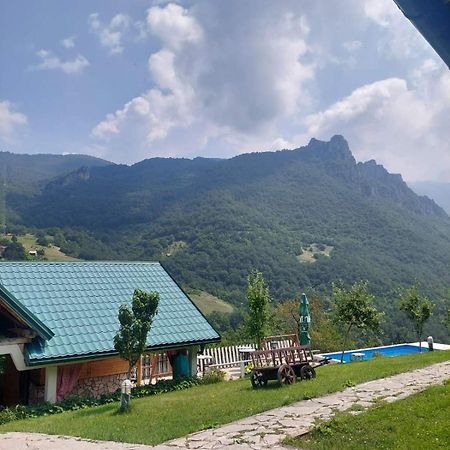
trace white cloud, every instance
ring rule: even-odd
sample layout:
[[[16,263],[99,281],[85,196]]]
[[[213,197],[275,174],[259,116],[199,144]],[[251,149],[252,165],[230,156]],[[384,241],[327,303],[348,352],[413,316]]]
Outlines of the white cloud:
[[[129,29],[138,30],[140,40],[151,38],[151,46],[147,66],[152,82],[145,91],[116,108],[93,128],[92,136],[103,156],[115,161],[130,162],[155,155],[174,156],[228,156],[247,151],[259,151],[304,145],[311,136],[327,139],[335,132],[347,136],[360,159],[378,158],[393,170],[401,171],[410,179],[442,174],[447,158],[439,149],[448,148],[448,132],[445,122],[449,101],[448,81],[433,52],[391,0],[344,0],[340,2],[286,0],[282,2],[267,0],[211,0],[207,2],[193,0],[187,7],[172,3],[150,7],[144,20],[132,22]],[[431,160],[422,163],[425,147]],[[155,42],[161,46],[155,50]]]
[[[68,49],[76,47],[75,46],[75,36],[70,36],[61,40],[61,44],[63,47]]]
[[[398,8],[396,6],[392,1],[380,0],[365,0],[364,4],[364,11],[367,17],[368,17],[383,27],[388,27],[398,12]]]
[[[62,60],[52,52],[48,50],[42,49],[35,53],[41,61],[40,63],[31,67],[32,69],[39,70],[59,70],[67,74],[77,74],[83,72],[84,69],[90,65],[89,61],[82,55],[78,55],[73,59],[64,61]]]
[[[133,99],[115,112],[109,115],[93,129],[93,136],[107,142],[114,158],[124,161],[130,158],[130,154],[119,154],[125,145],[134,149],[134,160],[147,156],[157,148],[160,153],[162,139],[169,152],[177,153],[184,146],[183,155],[220,140],[220,148],[243,146],[275,142],[286,142],[281,137],[271,135],[275,130],[275,122],[297,112],[301,106],[311,102],[304,85],[314,78],[314,64],[302,60],[308,57],[310,50],[306,41],[309,31],[307,20],[302,14],[282,11],[268,3],[262,14],[252,14],[250,6],[243,14],[247,20],[222,15],[222,8],[228,9],[234,6],[217,3],[212,8],[206,3],[203,9],[187,9],[171,3],[163,7],[155,6],[149,9],[147,16],[149,31],[161,41],[162,48],[149,56],[148,65],[155,87]],[[261,20],[267,21],[266,27],[261,27]],[[174,135],[181,140],[174,142]]]
[[[91,32],[96,34],[102,47],[106,48],[110,54],[119,54],[123,52],[123,46],[122,41],[125,33],[129,28],[131,21],[130,17],[126,14],[120,13],[114,16],[109,23],[110,24],[105,25],[100,21],[98,13],[92,13],[88,18],[88,22]]]
[[[165,46],[176,49],[185,43],[190,42],[194,43],[200,41],[203,36],[203,30],[192,15],[190,15],[188,10],[176,4],[170,3],[164,7],[157,6],[149,8],[147,16],[147,22],[153,34],[159,37]]]
[[[429,45],[396,5],[393,0],[365,0],[363,4],[366,17],[384,30],[379,33],[378,52],[391,58],[403,60],[403,61],[412,55],[416,55],[425,52],[431,54],[432,51]]]
[[[19,112],[15,111],[13,105],[7,100],[0,100],[0,142],[4,143],[9,144],[13,142],[19,129],[24,127],[28,123],[27,118],[24,114]]]
[[[450,113],[450,73],[443,64],[439,64],[427,59],[419,69],[415,70],[409,83],[405,79],[393,78],[383,80],[363,86],[353,91],[350,95],[335,103],[323,111],[307,116],[305,120],[308,130],[306,134],[298,137],[299,140],[305,140],[310,136],[325,139],[336,133],[342,134],[347,137],[356,156],[361,160],[375,159],[392,171],[404,174],[410,181],[437,178],[450,181],[450,129],[447,124]]]

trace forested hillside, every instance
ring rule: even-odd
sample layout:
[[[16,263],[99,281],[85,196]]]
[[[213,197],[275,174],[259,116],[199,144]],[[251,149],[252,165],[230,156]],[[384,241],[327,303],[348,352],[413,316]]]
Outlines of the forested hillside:
[[[9,190],[25,190],[29,191],[35,189],[39,182],[46,181],[57,176],[69,173],[82,167],[89,167],[109,165],[111,163],[95,157],[84,155],[66,155],[36,154],[32,155],[26,154],[17,154],[0,151],[0,178],[6,185]]]
[[[227,160],[205,159],[150,159],[131,166],[119,165],[85,168],[50,182],[40,195],[32,197],[15,193],[9,195],[8,204],[17,214],[17,220],[28,227],[52,228],[65,252],[84,259],[160,259],[178,281],[193,289],[200,289],[239,306],[243,300],[246,275],[255,268],[263,272],[275,302],[294,297],[307,287],[326,294],[332,281],[341,279],[347,284],[366,278],[387,312],[396,309],[395,289],[418,280],[435,301],[441,304],[450,284],[450,220],[444,211],[428,198],[418,196],[404,183],[399,175],[392,175],[373,161],[357,164],[342,136],[334,136],[329,143],[313,140],[306,147],[291,151],[246,154]],[[396,312],[388,321],[391,335],[402,324]]]

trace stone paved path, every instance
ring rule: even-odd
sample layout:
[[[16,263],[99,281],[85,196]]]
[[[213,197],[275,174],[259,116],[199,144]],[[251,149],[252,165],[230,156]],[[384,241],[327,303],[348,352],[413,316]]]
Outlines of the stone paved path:
[[[276,450],[285,449],[280,442],[287,436],[298,436],[311,430],[316,420],[325,420],[331,418],[335,412],[347,410],[357,404],[360,410],[365,410],[379,400],[390,402],[402,399],[433,385],[440,384],[450,378],[450,360],[446,362],[383,379],[370,381],[327,396],[298,402],[285,407],[273,409],[214,429],[198,432],[154,447],[139,445],[89,441],[80,439],[29,433],[7,433],[0,436],[0,449],[5,450],[154,450],[207,449],[231,449],[254,450],[267,449]]]

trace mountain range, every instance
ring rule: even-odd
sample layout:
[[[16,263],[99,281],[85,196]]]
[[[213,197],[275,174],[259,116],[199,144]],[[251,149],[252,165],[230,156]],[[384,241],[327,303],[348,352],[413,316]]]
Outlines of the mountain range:
[[[55,177],[67,174],[84,166],[90,167],[109,165],[112,163],[101,159],[86,155],[82,155],[70,154],[66,155],[46,154],[37,154],[33,155],[25,154],[16,154],[9,152],[0,152],[0,166],[2,171],[0,175],[5,183],[12,189],[21,189],[19,190],[34,188],[41,182],[46,181],[46,182]]]
[[[56,236],[60,245],[71,255],[85,259],[159,259],[184,286],[209,292],[239,307],[243,302],[246,277],[253,268],[262,271],[269,284],[273,301],[297,297],[302,290],[310,289],[326,295],[333,281],[340,280],[346,284],[366,278],[388,315],[392,312],[387,329],[392,340],[405,324],[396,311],[398,296],[395,289],[419,281],[427,292],[440,306],[450,284],[450,220],[445,211],[429,198],[415,194],[398,175],[391,174],[374,161],[357,164],[343,136],[335,136],[328,142],[312,139],[308,145],[296,150],[245,154],[229,159],[186,159],[152,158],[130,166],[109,164],[99,159],[41,184],[35,192],[15,190],[8,193],[8,205],[15,223]],[[445,334],[436,317],[434,324],[438,334]]]

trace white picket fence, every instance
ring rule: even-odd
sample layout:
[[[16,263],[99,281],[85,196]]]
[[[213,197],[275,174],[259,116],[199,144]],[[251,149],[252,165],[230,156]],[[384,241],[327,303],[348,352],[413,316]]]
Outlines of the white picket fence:
[[[249,354],[239,350],[246,347],[256,349],[256,344],[241,344],[241,345],[206,348],[203,353],[204,356],[210,356],[211,360],[205,360],[204,358],[198,359],[198,369],[202,374],[206,367],[213,367],[221,369],[225,369],[235,367],[239,367],[242,361],[248,362]],[[288,347],[292,346],[292,341],[288,340],[283,341],[279,341],[279,347]]]
[[[256,344],[241,344],[243,345],[229,346],[217,347],[209,348],[205,349],[203,355],[206,356],[210,356],[212,360],[199,359],[199,371],[203,373],[205,366],[220,368],[227,368],[239,366],[240,362],[245,358],[245,354],[239,351],[240,348],[245,347],[256,349]]]

